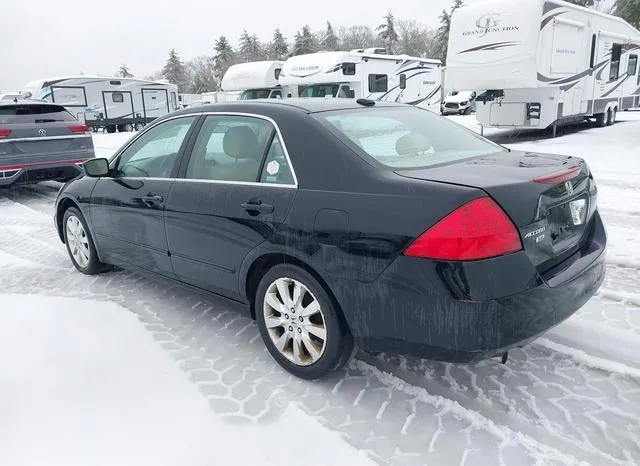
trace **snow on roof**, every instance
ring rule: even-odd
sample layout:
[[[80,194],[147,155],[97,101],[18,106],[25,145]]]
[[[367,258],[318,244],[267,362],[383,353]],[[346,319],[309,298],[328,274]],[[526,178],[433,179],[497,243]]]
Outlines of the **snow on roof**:
[[[284,62],[280,61],[257,61],[237,64],[230,67],[225,74],[222,80],[221,87],[224,91],[236,91],[260,88],[272,88],[278,86],[278,80],[279,70],[283,68]]]

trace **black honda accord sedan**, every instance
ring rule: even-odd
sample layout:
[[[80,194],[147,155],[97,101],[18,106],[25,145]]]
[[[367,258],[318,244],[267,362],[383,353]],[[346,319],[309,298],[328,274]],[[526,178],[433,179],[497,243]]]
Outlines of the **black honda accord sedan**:
[[[604,279],[606,232],[596,207],[596,182],[582,158],[511,151],[495,144],[431,112],[407,105],[348,99],[288,99],[217,104],[185,109],[159,119],[132,139],[110,159],[94,159],[84,163],[84,175],[63,186],[55,205],[55,224],[75,267],[84,274],[96,274],[114,265],[156,277],[162,277],[219,296],[246,309],[256,319],[267,348],[278,363],[300,378],[315,379],[346,364],[356,347],[372,352],[389,352],[463,363],[499,356],[530,341],[573,314],[595,294]]]

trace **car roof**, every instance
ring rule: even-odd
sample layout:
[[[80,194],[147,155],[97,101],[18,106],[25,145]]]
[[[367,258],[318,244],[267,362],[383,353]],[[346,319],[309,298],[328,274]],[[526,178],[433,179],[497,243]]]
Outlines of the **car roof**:
[[[364,108],[387,107],[398,107],[407,105],[392,102],[378,101],[370,101],[375,103],[370,107],[359,104],[356,99],[338,98],[317,98],[310,97],[306,98],[295,98],[275,99],[271,98],[224,102],[200,105],[186,108],[182,112],[189,110],[195,113],[213,111],[217,111],[223,108],[225,112],[231,109],[239,111],[252,105],[261,106],[265,106],[265,109],[278,110],[289,109],[313,113],[338,110],[343,110]]]

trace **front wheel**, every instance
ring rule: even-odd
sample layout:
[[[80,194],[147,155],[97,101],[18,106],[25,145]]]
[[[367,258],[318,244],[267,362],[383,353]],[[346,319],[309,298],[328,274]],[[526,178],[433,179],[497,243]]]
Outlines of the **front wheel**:
[[[322,285],[307,271],[294,265],[284,264],[274,267],[266,273],[259,284],[255,301],[255,315],[264,342],[273,358],[287,371],[298,377],[309,380],[317,379],[343,367],[353,354],[354,346],[353,339],[339,311]]]
[[[74,267],[79,271],[87,275],[94,275],[108,270],[111,267],[99,261],[96,248],[82,213],[76,207],[71,207],[65,211],[63,218],[63,228],[66,247]]]

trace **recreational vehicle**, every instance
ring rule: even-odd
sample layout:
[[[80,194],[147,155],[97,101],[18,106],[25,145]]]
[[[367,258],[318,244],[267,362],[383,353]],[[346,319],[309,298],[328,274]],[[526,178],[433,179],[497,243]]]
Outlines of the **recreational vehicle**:
[[[242,91],[231,91],[227,92],[221,91],[214,91],[201,94],[200,103],[203,104],[216,103],[234,101],[239,100],[242,93]]]
[[[188,107],[197,102],[201,101],[201,95],[199,94],[178,94],[178,100],[179,106],[180,108],[184,108]]]
[[[230,67],[222,78],[221,89],[225,92],[241,91],[240,100],[248,100],[262,98],[282,98],[282,93],[278,79],[283,65],[283,61],[259,61],[236,64]]]
[[[349,51],[326,51],[290,57],[284,64],[279,81],[286,93],[292,97],[320,97],[363,98],[401,102],[420,106],[439,112],[441,99],[441,82],[440,61],[403,55],[386,55],[383,49],[361,49]]]
[[[61,104],[79,119],[95,129],[103,128],[110,133],[140,128],[157,118],[165,115],[179,108],[177,86],[169,83],[143,80],[132,78],[88,76],[72,76],[37,80],[27,84],[23,90],[23,97],[38,99]]]
[[[599,126],[611,125],[616,121],[616,112],[638,106],[640,102],[640,82],[638,58],[640,54],[640,32],[619,18],[557,0],[489,0],[462,7],[454,12],[451,25],[447,62],[446,85],[449,90],[488,89],[477,97],[476,116],[483,127],[507,127],[521,129],[536,129],[555,128],[560,124],[594,118]]]

